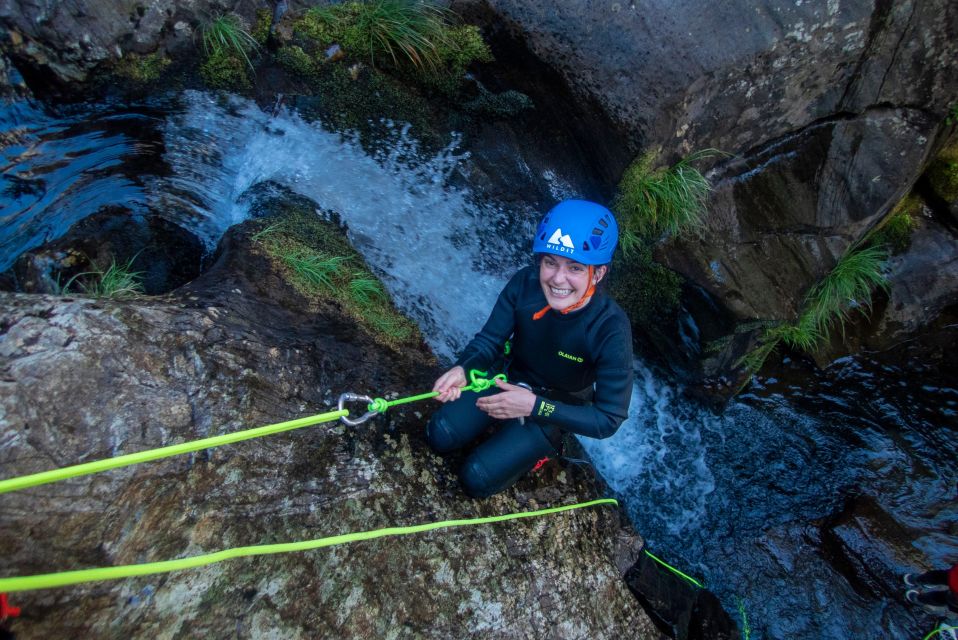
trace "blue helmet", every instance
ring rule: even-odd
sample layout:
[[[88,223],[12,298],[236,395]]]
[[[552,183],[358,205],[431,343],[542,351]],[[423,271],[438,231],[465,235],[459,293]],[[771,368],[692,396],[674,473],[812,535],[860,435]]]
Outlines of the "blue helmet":
[[[533,243],[533,253],[546,253],[563,256],[585,265],[602,265],[610,263],[618,241],[618,227],[612,212],[600,205],[589,201],[579,200],[565,200],[553,207],[543,218],[538,227]]]

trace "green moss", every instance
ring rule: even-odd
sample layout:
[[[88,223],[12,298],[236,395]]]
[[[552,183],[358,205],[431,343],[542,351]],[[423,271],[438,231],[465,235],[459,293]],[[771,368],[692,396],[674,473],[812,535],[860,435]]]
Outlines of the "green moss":
[[[158,79],[171,61],[159,51],[151,54],[142,56],[128,52],[116,65],[114,69],[117,75],[140,84],[152,82]]]
[[[200,67],[200,74],[209,87],[217,89],[236,90],[245,90],[251,88],[252,84],[248,72],[248,65],[240,58],[225,52],[219,52],[211,55]]]
[[[894,255],[904,252],[910,244],[912,232],[917,225],[917,218],[920,214],[922,202],[918,196],[912,194],[900,201],[893,210],[869,236],[867,240],[867,244],[885,246]]]
[[[929,166],[926,173],[930,186],[938,196],[949,203],[958,202],[958,142],[947,145]]]
[[[398,349],[421,345],[422,339],[417,326],[395,308],[378,279],[372,272],[360,254],[351,246],[341,228],[322,219],[308,206],[285,207],[281,219],[267,218],[260,222],[260,228],[252,237],[290,283],[308,299],[334,302],[363,328],[379,343]]]
[[[513,90],[509,90],[496,94],[480,87],[480,95],[464,104],[464,108],[467,112],[485,115],[497,118],[508,118],[513,117],[526,110],[534,108],[534,103],[527,95]]]
[[[255,42],[260,46],[265,46],[269,38],[269,33],[272,22],[272,10],[265,8],[261,8],[256,11],[254,24],[250,34]]]
[[[275,58],[276,62],[292,75],[301,80],[309,82],[318,80],[317,69],[317,62],[299,46],[295,45],[283,47],[277,52]]]
[[[423,97],[397,80],[373,68],[351,68],[339,63],[315,64],[310,67],[302,66],[314,95],[301,100],[302,110],[307,117],[317,117],[333,130],[358,132],[364,144],[370,145],[383,138],[389,121],[410,123],[413,133],[424,145],[426,150],[441,148],[445,143],[445,138],[438,130],[430,103]]]
[[[447,95],[454,95],[461,87],[467,68],[474,63],[491,63],[494,59],[490,49],[484,41],[478,28],[473,25],[461,25],[447,30],[443,38],[436,45],[436,63],[434,67],[423,69],[419,79],[426,86]]]
[[[680,304],[682,279],[679,275],[654,261],[651,256],[651,248],[646,247],[627,256],[617,256],[613,264],[610,280],[610,288],[613,296],[626,312],[633,324],[647,325],[651,323],[660,323],[676,316]]]

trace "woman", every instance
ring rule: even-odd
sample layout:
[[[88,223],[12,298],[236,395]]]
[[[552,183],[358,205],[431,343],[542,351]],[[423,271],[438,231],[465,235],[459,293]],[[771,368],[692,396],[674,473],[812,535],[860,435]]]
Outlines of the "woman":
[[[444,404],[428,423],[427,436],[432,448],[441,453],[465,447],[481,435],[496,421],[504,421],[497,431],[469,454],[459,474],[466,492],[473,497],[486,497],[508,488],[542,460],[559,454],[565,431],[599,439],[611,436],[627,416],[633,383],[631,327],[622,309],[597,287],[607,275],[618,238],[618,226],[610,210],[595,203],[570,199],[555,206],[540,222],[532,246],[538,264],[519,270],[504,288],[483,328],[467,346],[453,367],[436,380],[433,389]],[[497,381],[497,387],[483,392],[461,394],[469,369],[488,371],[497,361],[511,337],[511,350],[507,366],[510,383]]]

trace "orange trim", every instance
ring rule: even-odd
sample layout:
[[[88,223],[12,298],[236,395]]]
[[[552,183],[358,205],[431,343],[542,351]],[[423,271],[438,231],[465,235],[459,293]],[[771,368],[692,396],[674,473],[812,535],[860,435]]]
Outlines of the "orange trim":
[[[588,265],[588,277],[590,284],[584,295],[576,303],[565,309],[559,312],[564,315],[581,307],[595,294],[595,286],[594,277],[595,269],[593,265]],[[533,314],[532,318],[535,321],[540,319],[552,308],[547,304],[544,308]]]
[[[590,284],[584,295],[574,304],[560,312],[564,315],[581,307],[588,302],[595,291],[594,274],[595,270],[593,265],[588,265],[588,277]]]

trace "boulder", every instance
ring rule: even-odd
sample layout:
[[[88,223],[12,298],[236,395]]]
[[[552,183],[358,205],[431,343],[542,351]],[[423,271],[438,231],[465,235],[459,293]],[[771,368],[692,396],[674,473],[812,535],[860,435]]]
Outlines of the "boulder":
[[[64,236],[28,251],[18,257],[12,268],[17,290],[29,293],[56,293],[76,278],[69,290],[80,291],[84,273],[105,272],[111,265],[130,266],[130,270],[139,274],[144,293],[154,295],[168,292],[199,276],[205,248],[198,238],[178,225],[156,215],[137,215],[122,207],[107,207],[75,223]]]
[[[0,293],[0,465],[9,477],[328,411],[345,390],[393,398],[427,390],[438,371],[425,348],[387,349],[334,305],[305,298],[249,240],[250,222],[227,233],[214,267],[172,295],[126,302]],[[616,509],[603,506],[545,517],[388,538],[306,552],[238,560],[155,576],[12,594],[12,602],[24,611],[10,626],[20,640],[48,637],[332,637],[661,638],[621,578],[622,541],[635,546]],[[454,462],[430,454],[422,433],[430,403],[399,405],[358,428],[331,423],[0,496],[0,571],[6,576],[165,560],[239,546],[310,539],[356,531],[528,510],[594,498],[597,490],[592,470],[551,464],[499,496],[479,502],[466,498],[457,485]]]

